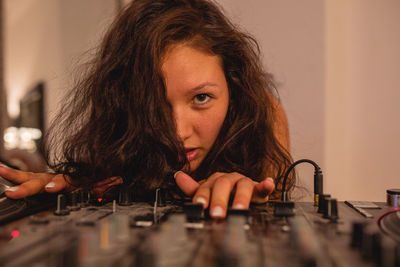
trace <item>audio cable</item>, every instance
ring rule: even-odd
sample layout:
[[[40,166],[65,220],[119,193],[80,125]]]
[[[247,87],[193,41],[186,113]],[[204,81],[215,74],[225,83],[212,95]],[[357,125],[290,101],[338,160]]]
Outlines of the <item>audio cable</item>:
[[[286,184],[288,177],[290,173],[298,164],[303,163],[309,163],[313,165],[315,170],[314,173],[314,205],[318,207],[319,197],[319,196],[323,194],[323,176],[321,168],[314,161],[307,159],[302,159],[297,161],[290,165],[290,166],[286,172],[283,180],[282,187],[281,201],[285,202],[289,200],[288,193],[287,195],[286,188]]]

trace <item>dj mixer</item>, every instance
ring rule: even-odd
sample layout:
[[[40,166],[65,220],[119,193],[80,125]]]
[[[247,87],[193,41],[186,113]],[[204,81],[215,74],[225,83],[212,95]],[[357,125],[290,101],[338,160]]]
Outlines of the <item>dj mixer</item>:
[[[162,190],[155,190],[153,201],[145,202],[134,201],[134,197],[126,190],[121,190],[115,194],[115,198],[107,201],[96,198],[90,191],[82,190],[64,194],[52,195],[39,195],[20,200],[9,199],[3,194],[0,199],[0,266],[33,266],[37,267],[48,266],[114,266],[164,267],[243,266],[254,267],[273,266],[400,266],[400,231],[399,190],[388,190],[388,203],[378,203],[355,201],[339,202],[327,195],[321,195],[317,206],[313,203],[289,202],[270,202],[258,205],[252,205],[249,210],[229,210],[226,220],[212,220],[202,206],[188,202],[164,199]]]

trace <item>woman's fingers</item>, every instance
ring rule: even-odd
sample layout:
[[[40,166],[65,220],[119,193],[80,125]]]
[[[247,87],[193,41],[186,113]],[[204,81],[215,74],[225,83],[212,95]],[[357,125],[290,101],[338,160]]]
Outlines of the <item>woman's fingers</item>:
[[[214,218],[225,218],[230,196],[234,191],[234,197],[232,205],[232,209],[248,209],[251,202],[260,203],[266,202],[268,200],[268,196],[272,193],[275,187],[274,181],[272,178],[268,178],[258,183],[239,173],[215,173],[206,180],[199,182],[196,181],[186,173],[180,171],[174,174],[177,186],[188,196],[193,196],[193,202],[203,204],[204,208],[210,207],[210,216]]]
[[[214,218],[225,218],[230,195],[235,185],[240,179],[244,178],[244,176],[238,173],[215,173],[207,179],[207,181],[201,184],[193,199],[196,203],[200,201],[198,200],[204,198],[205,205],[204,203],[205,208],[209,206],[210,208],[210,216]]]
[[[21,198],[27,197],[41,192],[46,191],[50,193],[53,193],[61,191],[65,189],[70,189],[75,188],[68,183],[62,174],[55,175],[45,174],[36,174],[36,178],[31,179],[21,184],[7,189],[6,192],[7,197],[16,199]]]
[[[46,183],[46,181],[41,179],[33,179],[28,181],[17,186],[15,186],[6,190],[6,193],[7,197],[12,198],[22,198],[36,194],[42,192]]]
[[[214,218],[223,218],[226,216],[226,212],[228,205],[229,198],[234,184],[233,180],[227,177],[220,177],[214,182],[214,186],[213,186],[211,195],[210,212],[210,216]]]
[[[206,183],[202,183],[198,188],[193,198],[193,203],[203,204],[204,209],[208,208],[210,196],[211,192],[210,183],[204,182]]]
[[[193,196],[196,192],[199,187],[199,183],[187,174],[181,171],[179,171],[175,173],[174,176],[176,183],[185,195],[189,196]]]
[[[62,174],[58,174],[53,177],[50,182],[48,182],[45,186],[45,190],[50,193],[53,193],[58,192],[65,189],[71,189],[76,188],[72,186],[69,181],[65,180],[68,179],[68,178]]]
[[[58,175],[47,173],[35,173],[20,171],[3,166],[5,165],[0,165],[0,175],[4,178],[13,182],[17,185],[7,188],[5,193],[7,197],[15,199],[27,197],[45,191],[53,193],[60,191],[66,188],[72,187],[64,178],[64,176],[60,174]]]
[[[254,187],[253,193],[251,201],[255,203],[263,203],[267,201],[270,194],[274,191],[275,187],[275,184],[273,179],[269,177],[270,178],[267,178],[261,182],[256,184]]]
[[[51,179],[51,177],[55,174],[39,173],[25,172],[6,167],[5,165],[0,164],[0,176],[1,176],[6,179],[17,184],[21,184],[34,178],[47,177],[45,178]]]
[[[248,209],[251,201],[254,188],[257,183],[247,178],[241,178],[236,184],[236,191],[232,205],[233,210],[234,209]]]

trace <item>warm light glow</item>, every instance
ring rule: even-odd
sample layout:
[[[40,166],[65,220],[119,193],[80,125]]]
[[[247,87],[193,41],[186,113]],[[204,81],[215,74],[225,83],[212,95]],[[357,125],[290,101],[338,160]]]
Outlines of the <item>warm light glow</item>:
[[[36,151],[37,147],[35,141],[41,138],[42,133],[39,129],[33,128],[27,128],[23,127],[19,128],[13,127],[8,127],[5,131],[3,138],[4,142],[4,145],[7,150],[18,149],[27,150],[32,153]]]

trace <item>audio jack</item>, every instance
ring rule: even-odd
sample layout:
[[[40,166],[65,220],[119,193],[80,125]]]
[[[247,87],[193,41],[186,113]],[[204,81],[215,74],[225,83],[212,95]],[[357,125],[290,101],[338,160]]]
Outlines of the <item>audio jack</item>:
[[[289,167],[284,176],[282,185],[281,200],[280,202],[274,202],[275,206],[274,213],[275,216],[293,216],[294,214],[293,210],[295,205],[293,201],[290,201],[289,195],[286,189],[286,183],[290,173],[298,164],[303,163],[309,163],[313,165],[315,169],[314,174],[314,206],[318,206],[319,201],[319,197],[323,194],[323,176],[321,168],[313,161],[308,159],[302,159],[295,162]]]

